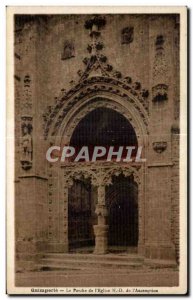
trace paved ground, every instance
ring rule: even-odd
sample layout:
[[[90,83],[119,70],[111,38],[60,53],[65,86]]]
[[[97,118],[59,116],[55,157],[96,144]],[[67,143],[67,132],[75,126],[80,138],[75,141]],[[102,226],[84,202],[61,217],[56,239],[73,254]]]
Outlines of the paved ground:
[[[179,274],[177,270],[163,269],[158,269],[154,270],[150,269],[142,270],[129,270],[125,272],[116,272],[116,270],[111,270],[109,271],[100,269],[98,270],[83,271],[77,270],[55,271],[27,272],[21,273],[16,273],[16,286],[29,287],[91,287],[95,286],[102,287],[116,287],[120,286],[124,287],[137,286],[151,287],[172,286],[178,286],[178,278]]]

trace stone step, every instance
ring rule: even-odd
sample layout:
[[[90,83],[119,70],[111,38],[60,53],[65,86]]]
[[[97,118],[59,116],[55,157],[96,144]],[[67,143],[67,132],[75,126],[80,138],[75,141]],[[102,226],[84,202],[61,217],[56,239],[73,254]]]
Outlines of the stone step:
[[[103,273],[104,272],[112,272],[112,269],[118,271],[126,273],[130,270],[142,270],[145,266],[152,269],[169,268],[176,269],[176,262],[172,261],[154,260],[145,259],[137,254],[108,254],[104,255],[88,254],[83,254],[61,253],[47,253],[40,259],[37,268],[38,270],[47,271],[64,271],[77,270],[81,272],[85,271],[89,274],[90,270],[94,270],[99,274],[101,269]]]
[[[55,271],[60,273],[63,274],[66,272],[68,273],[66,274],[74,274],[74,271],[76,271],[76,274],[102,274],[107,274],[112,273],[112,267],[98,268],[100,267],[95,268],[94,266],[90,267],[82,267],[74,265],[68,266],[55,265],[53,264],[51,265],[40,264],[36,265],[34,269],[37,271],[43,271],[47,272],[51,271]],[[130,274],[131,270],[131,268],[133,272],[135,270],[137,272],[141,271],[143,268],[143,266],[130,266],[126,268],[119,268],[113,269],[116,271],[116,275],[117,273],[122,274]]]
[[[67,260],[72,260],[74,261],[79,260],[99,262],[104,262],[102,261],[109,262],[123,262],[127,263],[131,262],[142,263],[144,260],[144,258],[136,254],[121,254],[117,255],[111,254],[100,255],[90,254],[80,254],[60,253],[48,253],[43,256],[44,259],[49,259],[62,260],[60,261]]]
[[[105,268],[112,269],[127,269],[134,268],[136,269],[141,267],[142,266],[142,262],[130,261],[131,262],[126,261],[122,261],[122,262],[118,260],[110,261],[100,261],[88,260],[80,259],[82,260],[75,259],[77,260],[69,259],[65,259],[49,258],[45,258],[40,260],[39,268],[44,269],[46,269],[46,267],[51,270],[62,269],[78,269],[76,270],[85,269],[107,269]]]
[[[176,261],[174,260],[165,260],[161,259],[163,260],[155,259],[145,259],[145,265],[146,265],[153,269],[154,267],[155,269],[162,268],[171,268],[176,269],[178,267]]]

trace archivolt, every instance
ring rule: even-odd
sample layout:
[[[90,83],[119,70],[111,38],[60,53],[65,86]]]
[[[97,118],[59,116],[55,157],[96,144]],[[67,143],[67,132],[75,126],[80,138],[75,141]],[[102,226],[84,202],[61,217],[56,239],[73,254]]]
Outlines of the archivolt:
[[[56,105],[50,113],[47,120],[44,133],[46,138],[52,137],[52,140],[57,138],[57,141],[65,136],[66,142],[68,143],[71,134],[78,123],[87,113],[98,107],[108,107],[117,111],[124,115],[132,125],[138,136],[145,136],[148,132],[148,115],[147,100],[140,97],[126,84],[114,79],[99,77],[95,77],[89,79],[82,83],[77,85],[58,101]]]
[[[76,106],[75,109],[70,112],[66,117],[58,133],[57,140],[58,145],[61,141],[62,145],[68,145],[70,141],[70,139],[74,130],[80,121],[89,113],[94,110],[94,109],[103,107],[112,109],[116,111],[125,116],[126,119],[130,122],[134,129],[138,138],[138,142],[142,145],[143,141],[143,137],[146,135],[146,131],[144,129],[143,124],[141,124],[136,116],[136,112],[131,108],[130,109],[126,106],[121,103],[118,98],[116,100],[108,98],[103,97],[103,98],[98,97],[94,97],[94,98],[89,99],[79,106]]]

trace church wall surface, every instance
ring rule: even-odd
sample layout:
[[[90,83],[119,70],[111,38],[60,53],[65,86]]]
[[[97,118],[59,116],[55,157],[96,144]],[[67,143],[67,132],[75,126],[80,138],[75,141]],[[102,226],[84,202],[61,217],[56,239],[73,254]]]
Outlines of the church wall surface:
[[[90,56],[88,49],[90,42],[90,35],[84,25],[85,21],[89,19],[88,15],[36,16],[16,17],[15,32],[15,128],[16,135],[15,146],[15,154],[16,166],[15,170],[16,192],[16,242],[19,252],[25,252],[32,248],[35,253],[43,251],[50,251],[61,252],[68,251],[68,242],[67,238],[68,224],[67,201],[64,196],[66,192],[63,187],[63,174],[59,163],[54,165],[50,164],[46,161],[45,154],[50,144],[62,138],[59,129],[51,139],[48,134],[45,138],[45,120],[56,104],[66,93],[78,83],[86,67],[86,63]],[[144,116],[138,117],[139,122],[138,138],[144,142],[145,153],[147,161],[144,165],[142,178],[143,184],[141,192],[142,205],[140,215],[141,221],[142,243],[141,248],[142,254],[151,259],[178,259],[179,253],[179,183],[179,161],[178,157],[179,147],[179,77],[179,54],[178,50],[179,36],[179,21],[177,15],[150,16],[146,15],[105,15],[106,24],[101,30],[100,40],[103,45],[102,53],[107,59],[108,64],[113,66],[112,76],[116,76],[118,81],[128,77],[132,78],[131,85],[134,91],[133,97],[137,98],[140,93],[147,93],[144,97],[146,108],[140,106],[138,113],[142,112]],[[22,144],[25,137],[24,127],[31,139],[27,163],[22,157]],[[121,95],[114,93],[113,98],[125,104],[125,100],[118,100]],[[96,95],[101,97],[104,92],[97,90]]]

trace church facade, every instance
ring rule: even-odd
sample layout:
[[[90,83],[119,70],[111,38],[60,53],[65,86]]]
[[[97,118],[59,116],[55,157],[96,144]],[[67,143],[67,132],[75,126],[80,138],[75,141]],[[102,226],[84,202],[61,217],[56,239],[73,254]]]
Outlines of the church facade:
[[[45,253],[61,253],[74,252],[102,254],[121,251],[128,253],[137,253],[148,261],[153,260],[179,262],[179,95],[179,16],[175,14],[147,15],[139,14],[73,15],[15,15],[15,143],[15,235],[16,255],[18,262],[34,259]],[[83,146],[96,147],[125,146],[142,147],[142,156],[145,160],[140,162],[108,161],[101,159],[95,161],[65,162],[58,161],[54,163],[47,161],[46,154],[49,147],[54,146],[72,146],[78,149]]]

